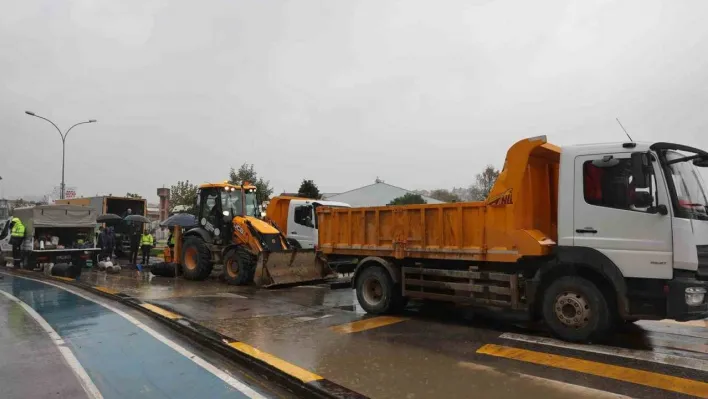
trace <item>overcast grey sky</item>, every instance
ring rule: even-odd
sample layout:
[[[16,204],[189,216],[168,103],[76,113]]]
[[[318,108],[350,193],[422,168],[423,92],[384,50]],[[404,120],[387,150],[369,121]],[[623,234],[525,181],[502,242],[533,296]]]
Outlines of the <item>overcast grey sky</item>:
[[[410,190],[468,186],[485,163],[501,167],[508,145],[523,137],[547,134],[550,141],[560,145],[625,139],[614,118],[618,115],[635,140],[675,141],[708,149],[708,1],[597,1],[345,0],[206,0],[202,1],[162,0],[4,0],[0,18],[0,171],[2,192],[7,196],[44,195],[60,182],[61,150],[59,135],[50,124],[23,114],[26,109],[51,119],[64,129],[79,121],[94,118],[100,123],[76,127],[67,140],[66,186],[76,186],[80,194],[137,192],[155,201],[155,188],[187,179],[196,182],[225,180],[230,167],[249,161],[279,191],[297,189],[302,178],[314,179],[323,192],[339,192],[372,183],[376,177]]]

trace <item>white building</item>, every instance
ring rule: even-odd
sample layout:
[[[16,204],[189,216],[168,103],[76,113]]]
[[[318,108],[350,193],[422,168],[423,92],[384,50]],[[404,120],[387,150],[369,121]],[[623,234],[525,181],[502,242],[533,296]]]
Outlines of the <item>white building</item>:
[[[383,206],[387,205],[396,198],[403,196],[408,193],[415,194],[414,192],[382,182],[379,182],[342,193],[334,194],[327,194],[323,195],[324,199],[331,201],[336,201],[346,203],[354,207]],[[443,202],[427,196],[422,196],[428,204],[438,204]]]

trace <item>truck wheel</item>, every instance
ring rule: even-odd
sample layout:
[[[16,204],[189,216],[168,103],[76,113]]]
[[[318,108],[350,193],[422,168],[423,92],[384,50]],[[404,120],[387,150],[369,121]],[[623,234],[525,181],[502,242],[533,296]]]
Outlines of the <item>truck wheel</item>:
[[[225,282],[231,285],[245,285],[250,283],[253,279],[253,274],[255,267],[255,263],[251,254],[240,248],[229,250],[224,257],[224,268],[223,275]]]
[[[601,339],[607,334],[611,326],[612,315],[606,300],[598,288],[591,282],[583,278],[566,276],[555,281],[547,288],[543,297],[542,311],[544,320],[554,335],[563,340],[575,342],[584,342]]]
[[[406,302],[401,293],[394,283],[386,270],[377,266],[365,268],[358,277],[355,285],[357,298],[360,305],[367,313],[376,314],[382,314],[393,313],[399,311],[404,307]]]
[[[191,280],[204,280],[209,276],[212,270],[213,266],[210,252],[204,241],[197,237],[189,237],[184,240],[182,260],[183,264],[183,274],[186,279]]]

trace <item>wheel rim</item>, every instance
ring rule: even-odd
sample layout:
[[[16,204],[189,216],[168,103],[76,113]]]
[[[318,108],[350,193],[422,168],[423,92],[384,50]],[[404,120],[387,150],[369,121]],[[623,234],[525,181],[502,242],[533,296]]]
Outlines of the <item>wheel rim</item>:
[[[564,292],[557,296],[554,305],[554,311],[559,321],[565,326],[578,329],[586,326],[589,322],[592,312],[588,301],[583,295],[573,292]]]
[[[372,305],[376,305],[382,301],[383,297],[383,287],[381,283],[378,279],[372,277],[364,281],[362,293],[365,301]]]
[[[225,266],[227,274],[231,277],[234,278],[238,276],[239,270],[238,264],[232,259],[228,259],[226,262]]]
[[[184,261],[185,263],[185,267],[188,269],[193,270],[197,267],[198,259],[197,261],[198,256],[196,248],[190,247],[185,250],[185,257]]]

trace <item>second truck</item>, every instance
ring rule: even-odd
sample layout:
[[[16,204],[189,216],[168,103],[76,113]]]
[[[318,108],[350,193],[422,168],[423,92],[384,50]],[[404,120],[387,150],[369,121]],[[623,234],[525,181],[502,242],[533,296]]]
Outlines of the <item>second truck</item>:
[[[354,257],[359,261],[352,281],[359,303],[369,313],[382,314],[400,311],[409,298],[459,303],[518,315],[531,320],[542,319],[555,336],[571,341],[591,341],[603,338],[619,323],[641,319],[672,319],[681,321],[708,318],[708,232],[707,189],[696,167],[708,167],[708,152],[676,143],[619,143],[560,147],[547,143],[545,136],[521,140],[509,149],[502,172],[485,202],[355,208],[318,208],[318,252],[314,258],[318,264]],[[286,266],[280,259],[263,259],[263,271]],[[306,255],[309,262],[313,255],[301,251],[297,256]]]

